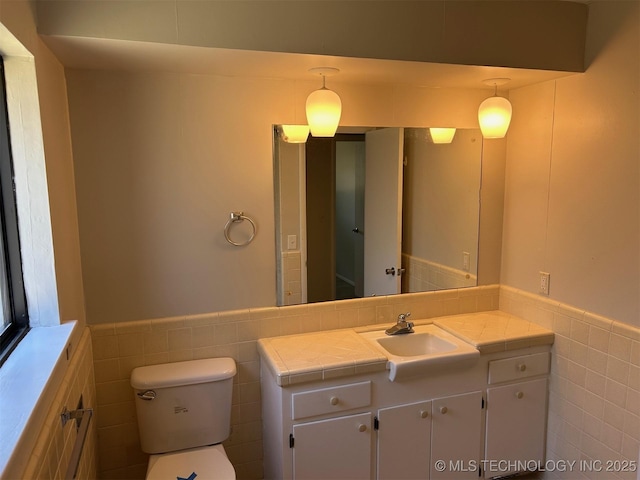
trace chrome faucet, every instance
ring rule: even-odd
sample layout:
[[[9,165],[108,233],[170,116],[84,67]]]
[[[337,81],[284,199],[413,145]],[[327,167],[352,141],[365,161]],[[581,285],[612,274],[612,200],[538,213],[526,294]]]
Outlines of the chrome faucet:
[[[414,333],[413,326],[414,326],[413,322],[406,321],[411,314],[410,312],[406,312],[408,313],[400,314],[398,317],[397,323],[391,327],[385,330],[386,335],[396,335],[403,334]]]

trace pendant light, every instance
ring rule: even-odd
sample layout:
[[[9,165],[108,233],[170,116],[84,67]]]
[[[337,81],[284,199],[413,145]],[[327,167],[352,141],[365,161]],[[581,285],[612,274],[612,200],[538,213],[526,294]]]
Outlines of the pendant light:
[[[503,138],[505,136],[510,124],[512,113],[512,108],[511,104],[506,98],[497,96],[497,86],[506,84],[511,79],[505,78],[495,78],[482,81],[486,85],[493,85],[495,89],[494,96],[484,100],[480,105],[478,113],[479,124],[484,138],[491,139]]]
[[[435,144],[448,144],[452,143],[456,130],[456,128],[433,128],[432,126],[429,130],[432,141]]]
[[[339,70],[335,68],[327,67],[318,67],[310,70],[311,73],[322,76],[323,83],[322,88],[311,93],[306,100],[306,114],[311,134],[315,137],[332,137],[335,135],[341,115],[342,104],[339,96],[334,92],[326,88],[325,83],[326,76],[338,74]]]
[[[290,143],[306,143],[310,130],[308,125],[282,125],[282,131],[281,129],[282,138],[285,142]]]

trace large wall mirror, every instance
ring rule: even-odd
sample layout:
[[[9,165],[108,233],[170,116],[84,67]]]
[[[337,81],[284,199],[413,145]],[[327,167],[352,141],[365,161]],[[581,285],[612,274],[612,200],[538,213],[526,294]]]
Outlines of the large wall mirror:
[[[457,129],[452,143],[435,144],[428,128],[342,128],[334,138],[309,138],[306,144],[290,144],[283,140],[278,126],[274,126],[274,174],[276,226],[277,292],[278,305],[283,305],[465,287],[477,285],[478,243],[482,154],[482,137],[479,129]]]

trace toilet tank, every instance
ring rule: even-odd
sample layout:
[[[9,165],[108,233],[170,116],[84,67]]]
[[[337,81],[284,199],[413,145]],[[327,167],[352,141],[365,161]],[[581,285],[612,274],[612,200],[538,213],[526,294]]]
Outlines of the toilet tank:
[[[131,385],[134,390],[136,410],[142,451],[153,454],[169,452],[183,449],[220,443],[229,437],[233,378],[236,373],[236,364],[232,358],[215,358],[138,367],[134,369],[131,375]]]

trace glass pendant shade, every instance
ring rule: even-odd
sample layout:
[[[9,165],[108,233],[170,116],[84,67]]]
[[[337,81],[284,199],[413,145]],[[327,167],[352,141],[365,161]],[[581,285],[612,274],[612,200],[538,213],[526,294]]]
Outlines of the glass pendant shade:
[[[342,105],[340,97],[334,92],[324,87],[311,93],[306,100],[306,114],[311,134],[315,137],[333,137],[337,130],[341,115]]]
[[[282,125],[282,137],[285,142],[290,143],[306,143],[310,130],[308,125]]]
[[[454,137],[456,130],[455,128],[429,128],[430,133],[432,140],[434,144],[447,144],[451,143]]]
[[[486,99],[480,105],[478,113],[479,124],[484,138],[491,139],[502,138],[505,136],[510,124],[512,113],[512,107],[509,101],[503,97],[495,96]]]

